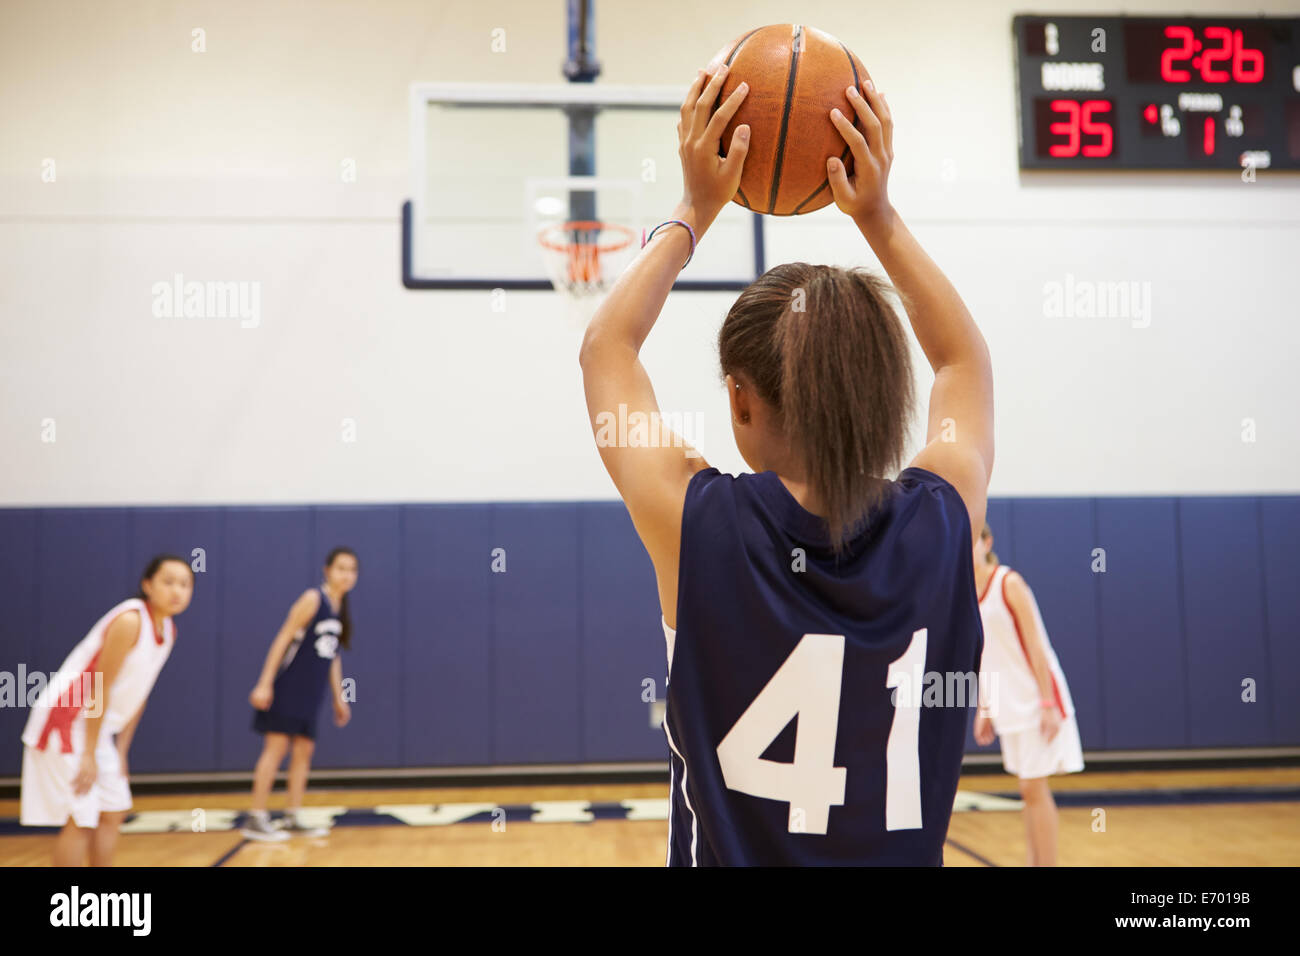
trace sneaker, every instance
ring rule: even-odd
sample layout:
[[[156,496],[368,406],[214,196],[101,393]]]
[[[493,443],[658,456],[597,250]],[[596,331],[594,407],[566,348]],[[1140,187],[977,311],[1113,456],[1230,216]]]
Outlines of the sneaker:
[[[241,835],[248,839],[263,842],[283,842],[290,838],[289,834],[277,829],[267,818],[250,814],[246,819],[241,831]]]
[[[286,836],[294,835],[319,838],[328,836],[331,828],[320,826],[313,826],[305,825],[295,814],[286,814],[284,818],[277,822],[278,830]]]

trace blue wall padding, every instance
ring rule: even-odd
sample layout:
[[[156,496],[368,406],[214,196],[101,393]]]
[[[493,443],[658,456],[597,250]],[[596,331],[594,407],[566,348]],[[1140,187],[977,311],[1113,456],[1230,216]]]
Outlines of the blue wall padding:
[[[582,757],[585,761],[650,760],[662,757],[665,745],[661,733],[650,728],[650,699],[665,699],[666,647],[653,567],[624,506],[617,502],[585,505],[579,513],[581,562],[581,652],[579,656],[582,690]]]
[[[19,680],[18,666],[22,662],[27,669],[50,670],[57,666],[59,661],[38,660],[39,609],[37,544],[40,513],[34,509],[2,509],[0,513],[0,578],[4,583],[4,613],[0,615],[0,669],[11,674],[10,680]],[[16,775],[22,761],[22,746],[20,738],[28,716],[25,688],[20,685],[14,688],[16,707],[0,707],[0,774]],[[46,649],[41,656],[47,658],[58,651]]]
[[[1300,498],[1263,498],[1259,500],[1264,576],[1266,631],[1268,642],[1268,665],[1272,689],[1267,701],[1273,720],[1273,744],[1281,746],[1300,740],[1300,679],[1300,591],[1297,552],[1300,541]]]
[[[462,765],[492,763],[492,664],[493,584],[490,568],[493,505],[418,505],[403,508],[402,674],[401,679],[403,762],[411,766]]]
[[[491,576],[493,622],[487,638],[491,645],[492,763],[508,764],[579,761],[582,711],[579,689],[580,595],[577,503],[551,504],[500,504],[493,508],[490,540],[480,554],[467,556],[467,560],[478,561]],[[506,571],[491,572],[492,553],[498,549],[504,554]]]
[[[1204,498],[1179,501],[1179,550],[1183,587],[1185,642],[1189,701],[1189,739],[1199,746],[1243,746],[1273,742],[1273,726],[1269,703],[1277,686],[1269,670],[1264,619],[1265,596],[1262,569],[1258,501],[1248,498]],[[1257,698],[1254,702],[1243,702],[1243,681],[1255,681]]]
[[[1105,543],[1106,573],[1098,575],[1100,648],[1102,667],[1102,696],[1105,705],[1103,746],[1112,749],[1139,749],[1188,746],[1188,700],[1180,592],[1177,502],[1171,498],[1106,498],[1097,501],[1098,541]]]
[[[666,752],[662,732],[650,726],[650,696],[664,697],[665,650],[652,566],[621,502],[563,502],[259,507],[47,508],[0,509],[0,563],[7,612],[0,618],[0,671],[52,671],[101,614],[135,591],[136,577],[150,555],[164,550],[205,561],[192,606],[176,620],[181,638],[153,693],[131,751],[133,772],[250,771],[260,751],[248,698],[272,639],[301,591],[319,583],[323,558],[334,545],[349,545],[360,554],[360,584],[351,596],[355,647],[343,656],[344,675],[356,683],[351,724],[338,730],[328,704],[319,715],[316,767],[379,768],[662,760]],[[1082,739],[1089,751],[1298,745],[1300,734],[1300,497],[994,498],[988,511],[1001,561],[1019,570],[1032,588],[1074,696]],[[0,707],[0,776],[19,775],[25,707]],[[1092,570],[1097,548],[1105,549],[1105,573]],[[502,549],[505,572],[493,572],[494,549]],[[1243,700],[1243,681],[1253,682],[1255,701]]]

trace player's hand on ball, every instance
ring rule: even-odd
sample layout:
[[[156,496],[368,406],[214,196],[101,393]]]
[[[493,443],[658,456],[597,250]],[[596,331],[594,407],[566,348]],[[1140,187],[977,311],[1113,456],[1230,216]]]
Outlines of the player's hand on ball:
[[[993,728],[991,719],[981,714],[977,716],[974,727],[974,737],[977,744],[981,746],[987,746],[993,742],[995,738],[995,733]]]
[[[86,752],[80,762],[77,773],[73,780],[74,793],[79,796],[88,793],[98,776],[97,766],[93,752]]]
[[[259,683],[253,690],[250,695],[250,702],[253,707],[258,710],[267,710],[271,705],[273,697],[273,692],[272,687]]]
[[[677,127],[684,186],[683,203],[694,208],[701,218],[697,228],[705,228],[735,195],[740,183],[743,165],[749,144],[749,126],[743,125],[737,127],[723,159],[720,147],[722,133],[747,95],[748,85],[743,83],[711,114],[711,106],[716,102],[728,71],[725,64],[711,77],[701,71],[689,89],[681,109],[681,117]]]
[[[860,89],[848,87],[848,98],[856,113],[861,132],[850,119],[837,109],[831,111],[831,120],[850,148],[854,169],[852,179],[848,175],[845,166],[836,156],[827,160],[828,178],[837,207],[858,222],[888,212],[890,208],[887,192],[887,179],[893,157],[893,124],[888,105],[869,78]]]

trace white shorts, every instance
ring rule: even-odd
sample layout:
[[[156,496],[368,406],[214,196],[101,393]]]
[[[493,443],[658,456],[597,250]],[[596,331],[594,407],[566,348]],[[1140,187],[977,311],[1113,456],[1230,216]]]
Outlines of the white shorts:
[[[1004,767],[1008,772],[1022,779],[1036,779],[1058,774],[1079,772],[1085,769],[1076,718],[1072,715],[1063,720],[1055,738],[1049,743],[1037,727],[999,736]]]
[[[77,827],[94,829],[99,825],[100,813],[126,811],[133,805],[128,780],[123,774],[118,750],[111,738],[96,750],[97,776],[89,791],[79,796],[74,793],[73,784],[80,762],[80,753],[61,753],[58,740],[52,740],[44,752],[25,745],[22,768],[20,823],[26,826],[64,826],[70,816]]]

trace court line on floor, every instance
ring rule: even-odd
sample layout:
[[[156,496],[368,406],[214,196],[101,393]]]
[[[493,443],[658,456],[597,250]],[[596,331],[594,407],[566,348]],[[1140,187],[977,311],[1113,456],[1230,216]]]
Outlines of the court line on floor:
[[[465,823],[588,823],[600,820],[661,821],[668,820],[667,798],[640,798],[621,801],[536,801],[528,804],[496,805],[490,803],[438,804],[383,804],[365,807],[304,807],[300,814],[313,825],[354,827],[375,826],[441,826]],[[1058,806],[1071,807],[1221,804],[1300,801],[1300,788],[1246,787],[1117,791],[1058,791],[1053,795]],[[191,832],[192,810],[150,810],[129,815],[121,833]],[[958,791],[953,812],[1018,811],[1023,805],[1015,795]],[[244,822],[242,810],[208,808],[204,832],[236,831]],[[0,818],[0,835],[34,835],[58,833],[58,827],[22,827],[15,818]]]
[[[1058,806],[1077,807],[1224,804],[1271,802],[1300,802],[1300,788],[1260,786],[1255,787],[1193,788],[1167,788],[1135,790],[1053,790],[1053,798]],[[991,794],[1010,799],[1014,794]]]
[[[241,838],[241,840],[211,865],[211,867],[221,867],[232,858],[246,845],[250,842],[247,838]]]

